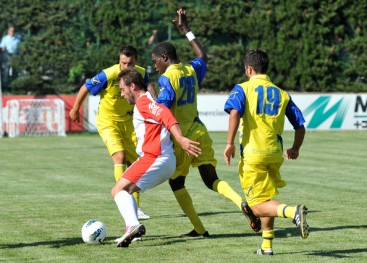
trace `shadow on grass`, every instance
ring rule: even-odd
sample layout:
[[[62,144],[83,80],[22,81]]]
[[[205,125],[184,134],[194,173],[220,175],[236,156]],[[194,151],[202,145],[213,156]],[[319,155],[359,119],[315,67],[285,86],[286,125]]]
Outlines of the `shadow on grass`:
[[[80,244],[84,243],[82,239],[80,238],[65,238],[65,239],[46,241],[36,242],[30,243],[26,243],[6,244],[2,244],[0,245],[0,249],[8,249],[19,248],[28,247],[45,246],[49,246],[53,248],[57,248],[67,246],[71,246]]]
[[[68,238],[56,240],[44,241],[28,243],[0,244],[0,249],[12,249],[28,247],[47,246],[54,248],[84,244],[81,238]],[[163,245],[168,245],[196,240],[198,241],[207,239],[208,238],[182,238],[178,236],[156,235],[146,236],[145,235],[144,240],[158,242],[151,246]],[[321,256],[325,256],[339,258],[349,257],[343,254],[360,253],[367,253],[367,248],[362,248],[360,249],[332,250],[328,251],[322,251],[306,252],[307,255]],[[252,232],[229,234],[211,234],[208,239],[219,239],[249,237],[261,235],[261,231],[257,233]],[[335,231],[345,229],[367,229],[367,225],[348,225],[344,226],[340,226],[321,228],[311,227],[311,233],[319,231]],[[292,236],[299,236],[299,231],[295,226],[291,228],[275,229],[276,238],[288,238]],[[116,237],[108,237],[105,241],[105,245],[113,244]],[[200,215],[208,215],[217,214],[217,213],[203,213]],[[305,254],[305,252],[291,252],[296,254],[299,253]],[[234,213],[232,212],[224,212],[226,213]],[[280,253],[283,254],[290,254],[288,253]],[[217,212],[222,214],[223,212]]]
[[[187,242],[187,239],[181,238],[177,236],[166,236],[158,235],[155,235],[151,236],[143,236],[143,240],[142,243],[144,244],[144,247],[149,247],[166,246]],[[114,243],[115,245],[114,239],[118,237],[111,237],[106,241],[109,243]],[[138,242],[133,242],[129,245],[133,247],[137,245],[142,242],[141,241],[136,241]],[[202,239],[204,238],[197,238],[197,240]],[[149,242],[154,242],[152,243]]]
[[[320,227],[316,227],[310,226],[310,235],[312,235],[312,232],[325,231],[335,231],[345,229],[367,229],[367,225],[347,225],[343,226],[327,227],[324,228]],[[298,228],[294,225],[294,227],[290,228],[276,229],[275,232],[276,238],[286,238],[292,236],[300,236]]]
[[[209,238],[198,237],[192,238],[188,237],[184,238],[182,238],[178,236],[160,235],[156,235],[144,236],[143,239],[144,247],[152,247],[169,246],[177,244],[197,242],[206,242],[210,240],[217,240],[214,242],[216,242],[220,241],[216,239],[240,238],[243,237],[248,236],[247,234],[239,233],[237,234],[216,234],[212,235],[212,233]],[[141,242],[132,242],[130,246],[135,246],[133,245],[138,244]],[[115,237],[111,238],[111,243],[114,238]]]
[[[350,258],[351,256],[351,254],[360,253],[367,253],[367,248],[357,248],[355,249],[336,250],[322,251],[316,251],[307,253],[307,255],[322,256],[332,257],[337,258]]]
[[[367,248],[355,248],[355,249],[335,250],[327,250],[308,252],[303,252],[305,251],[299,252],[281,253],[277,253],[277,255],[297,254],[301,254],[313,256],[318,256],[336,258],[340,259],[341,258],[352,258],[353,256],[353,254],[362,253],[367,253]]]
[[[238,210],[237,211],[233,210],[234,211],[222,211],[210,212],[206,212],[198,213],[199,218],[200,217],[216,215],[223,214],[237,214],[242,215],[242,212]],[[159,215],[155,215],[149,220],[152,220],[162,218],[175,218],[188,217],[184,214],[163,214]]]

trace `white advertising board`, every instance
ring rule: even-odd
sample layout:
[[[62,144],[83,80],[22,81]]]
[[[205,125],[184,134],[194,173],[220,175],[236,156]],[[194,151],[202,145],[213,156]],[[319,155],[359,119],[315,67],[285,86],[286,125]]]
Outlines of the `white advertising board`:
[[[88,131],[91,132],[99,132],[97,131],[96,122],[96,115],[98,111],[98,108],[100,97],[99,95],[96,96],[90,95],[88,97],[88,106],[87,110],[88,122]]]
[[[305,126],[307,130],[367,130],[367,94],[291,94],[293,100],[303,113],[306,121]],[[209,131],[228,131],[228,114],[223,110],[227,95],[202,95],[198,94],[198,110],[201,121],[206,124]],[[99,96],[88,96],[88,117],[89,123],[88,127],[90,132],[97,132],[95,121],[95,115],[98,108]],[[292,126],[286,120],[285,130],[293,130]]]

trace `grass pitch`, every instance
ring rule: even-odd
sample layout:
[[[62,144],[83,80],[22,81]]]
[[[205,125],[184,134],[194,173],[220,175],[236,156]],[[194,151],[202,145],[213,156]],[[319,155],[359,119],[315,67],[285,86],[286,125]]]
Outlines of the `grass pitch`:
[[[181,239],[178,235],[192,230],[192,226],[179,207],[167,183],[141,194],[141,206],[152,219],[143,221],[148,231],[142,242],[131,244],[129,248],[116,248],[113,240],[123,234],[124,226],[123,221],[110,195],[110,190],[114,182],[112,162],[98,134],[70,135],[64,139],[56,137],[0,139],[0,212],[0,262],[191,262],[349,262],[364,262],[367,257],[366,161],[367,145],[367,132],[308,132],[298,161],[285,161],[282,168],[282,174],[288,185],[281,190],[277,199],[290,205],[305,203],[309,209],[308,219],[311,229],[310,238],[303,240],[290,220],[276,219],[275,238],[273,242],[274,256],[270,258],[252,254],[261,245],[261,234],[253,232],[244,217],[234,204],[205,187],[196,169],[192,169],[187,181],[187,186],[199,214],[211,237],[207,239]],[[223,155],[226,139],[226,133],[211,133],[218,161],[217,171],[220,178],[229,182],[232,187],[243,196],[237,173],[237,155],[230,168],[224,165]],[[100,219],[107,227],[108,237],[104,245],[85,245],[81,238],[81,227],[88,219]],[[285,148],[292,144],[293,133],[285,132],[284,137]]]

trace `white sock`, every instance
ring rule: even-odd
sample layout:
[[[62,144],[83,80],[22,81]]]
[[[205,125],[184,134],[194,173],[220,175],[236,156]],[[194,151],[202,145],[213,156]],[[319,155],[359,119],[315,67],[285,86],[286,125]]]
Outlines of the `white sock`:
[[[136,225],[140,224],[137,215],[137,207],[136,202],[133,196],[126,191],[122,190],[116,194],[114,199],[127,227]]]

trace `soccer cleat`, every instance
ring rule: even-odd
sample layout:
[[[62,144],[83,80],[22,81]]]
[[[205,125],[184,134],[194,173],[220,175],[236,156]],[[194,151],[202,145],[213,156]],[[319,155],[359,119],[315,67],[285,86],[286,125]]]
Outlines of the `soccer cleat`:
[[[210,236],[208,232],[209,231],[207,231],[202,234],[197,233],[195,230],[193,230],[190,232],[185,234],[181,234],[180,237],[204,237],[202,238],[206,237],[206,238]]]
[[[141,237],[136,237],[131,240],[131,242],[138,242],[142,241],[142,237],[140,236]]]
[[[305,239],[308,237],[309,233],[309,225],[307,224],[306,217],[308,210],[306,206],[302,205],[297,205],[295,215],[293,219],[293,223],[299,228],[300,232],[302,238]]]
[[[256,250],[254,253],[254,254],[263,255],[273,255],[273,253],[272,248],[267,249],[269,250],[264,251],[264,250],[260,248],[261,249]]]
[[[117,247],[128,247],[134,238],[139,237],[140,237],[146,233],[146,230],[144,225],[140,224],[138,225],[132,226],[128,228],[128,229],[122,237],[115,240],[117,243]]]
[[[261,222],[260,218],[255,216],[253,213],[253,212],[249,206],[248,206],[247,202],[242,202],[241,205],[241,209],[243,214],[245,215],[249,222],[251,227],[255,232],[259,232],[261,229]]]
[[[138,208],[137,212],[138,218],[138,219],[142,220],[146,219],[150,219],[150,216],[145,214],[141,208]]]

